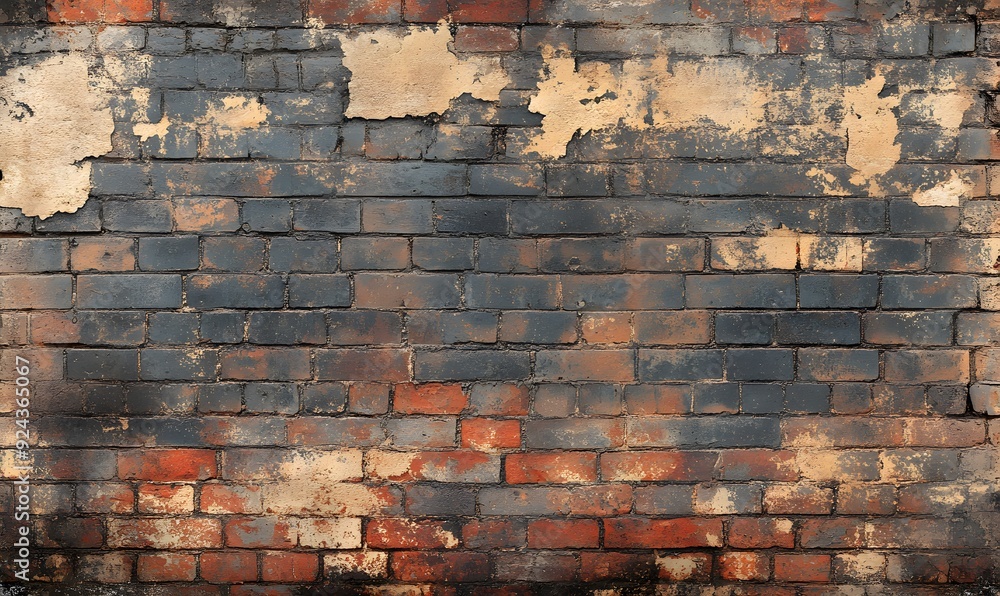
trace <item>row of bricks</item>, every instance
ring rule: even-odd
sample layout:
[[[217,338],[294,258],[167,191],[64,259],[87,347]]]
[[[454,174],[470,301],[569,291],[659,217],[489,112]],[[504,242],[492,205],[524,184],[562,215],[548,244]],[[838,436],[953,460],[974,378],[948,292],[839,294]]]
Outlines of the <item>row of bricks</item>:
[[[489,235],[480,239],[481,268],[505,271],[537,270],[536,244],[530,238],[514,239],[488,237],[511,234],[521,236],[567,235],[652,236],[670,234],[710,234],[747,233],[754,222],[767,229],[786,227],[798,233],[831,235],[864,234],[863,267],[877,270],[922,269],[926,266],[926,239],[874,236],[885,234],[935,234],[940,233],[997,234],[998,208],[993,200],[969,201],[960,207],[920,207],[908,200],[897,200],[887,203],[875,200],[755,200],[751,199],[611,201],[574,200],[569,202],[489,199],[390,200],[312,199],[293,201],[278,199],[252,199],[241,201],[222,198],[178,199],[172,201],[93,199],[74,214],[58,214],[44,221],[24,217],[13,209],[0,210],[0,229],[9,234],[29,234],[33,229],[41,234],[108,232],[141,233],[197,232],[212,235],[236,232],[338,234]],[[669,239],[638,239],[634,242],[669,243]],[[482,261],[492,253],[499,253],[490,261]]]
[[[771,485],[766,490],[769,513],[829,514],[834,494],[831,489],[810,484],[838,482],[955,483],[951,484],[919,484],[900,490],[908,513],[920,513],[939,495],[953,492],[952,507],[978,510],[988,505],[982,483],[969,478],[990,457],[982,423],[971,421],[937,424],[913,419],[908,425],[894,420],[835,420],[835,427],[851,434],[832,450],[830,442],[811,440],[805,435],[818,424],[815,419],[790,418],[781,430],[783,442],[802,450],[749,449],[714,451],[608,451],[601,454],[571,451],[496,454],[520,446],[519,421],[475,419],[462,421],[462,450],[428,451],[342,450],[230,448],[220,453],[209,449],[184,448],[110,451],[37,449],[37,479],[141,480],[162,482],[224,479],[228,481],[260,483],[294,481],[296,474],[286,468],[325,469],[325,476],[335,481],[479,483],[550,484],[613,482],[804,481],[801,485]],[[707,514],[760,512],[762,484],[653,487],[649,490],[678,497],[657,501],[658,513],[690,513]],[[369,420],[348,420],[343,437],[331,436],[330,446],[381,446]],[[546,437],[553,428],[565,430],[574,428],[565,422],[524,422],[528,449],[561,449]],[[430,514],[436,499],[444,511],[462,501],[461,514],[469,514],[468,488],[448,488],[454,498],[424,498],[420,513]],[[887,443],[903,444],[960,445],[964,448],[841,448],[854,442],[871,447],[873,441],[863,433],[887,432]],[[621,425],[600,424],[617,435],[610,438],[611,448],[619,448],[626,442]],[[966,435],[929,441],[923,434],[938,430],[961,432]],[[891,514],[893,498],[864,512]],[[484,439],[493,442],[483,451],[468,450],[469,443]],[[778,506],[796,495],[811,506]],[[890,487],[871,487],[872,494],[893,497]],[[261,496],[234,487],[234,492],[252,497],[259,508]],[[454,424],[452,438],[445,444],[424,445],[433,448],[454,447]],[[434,488],[420,484],[415,490],[429,496]],[[855,505],[846,509],[842,501],[837,511],[861,513]],[[321,420],[299,419],[301,429]],[[231,513],[261,513],[250,509],[235,509]],[[583,448],[570,439],[565,448]],[[993,444],[997,441],[996,428],[991,426]],[[11,451],[5,451],[5,461],[12,462]],[[655,500],[644,500],[648,512]],[[711,512],[711,503],[724,503]],[[963,488],[958,480],[975,485]],[[16,470],[5,474],[17,478]],[[514,425],[514,433],[503,430]]]
[[[0,241],[0,273],[164,271],[279,272],[306,272],[327,273],[366,270],[404,271],[413,268],[431,271],[532,272],[552,273],[675,272],[700,272],[707,266],[722,271],[811,270],[820,271],[915,271],[978,273],[995,273],[993,254],[1000,248],[1000,241],[989,239],[942,238],[925,239],[798,235],[759,237],[669,238],[575,238],[539,239],[399,237],[353,237],[322,239],[302,239],[281,237],[176,235],[167,237],[33,238]],[[863,293],[869,296],[877,293],[877,277],[851,278],[859,283],[869,282]],[[968,307],[960,302],[955,308]]]
[[[535,196],[541,194],[541,170],[537,165],[440,163],[431,161],[297,162],[218,162],[176,163],[168,160],[148,163],[97,162],[93,166],[91,194],[99,196],[177,196],[270,197],[274,198],[337,195],[344,197],[461,197],[467,195]],[[644,164],[625,164],[616,168],[605,164],[562,165],[549,185],[549,196],[572,197],[657,195],[706,198],[711,196],[818,197],[869,197],[871,189],[859,183],[853,167],[833,162],[823,166],[824,176],[816,176],[816,164],[686,162],[651,160]],[[985,166],[904,163],[895,165],[882,179],[890,196],[910,198],[914,193],[957,175],[969,180],[971,196],[987,196],[987,170]],[[630,203],[618,201],[573,201],[573,209],[581,211],[564,228],[546,233],[574,233],[575,227],[594,227],[596,215],[613,212],[623,216],[627,207],[654,206],[664,201]],[[524,217],[527,209],[541,218],[568,211],[565,202],[519,200],[512,203],[512,218]],[[604,221],[596,233],[606,234],[625,231],[629,221]],[[524,222],[524,233],[533,233],[530,222]],[[683,203],[671,200],[665,204],[683,208]],[[871,201],[876,208],[885,206],[881,201]]]
[[[361,519],[349,518],[330,520],[304,518],[235,518],[225,521],[211,517],[194,516],[188,517],[108,517],[103,524],[101,518],[66,517],[62,527],[43,518],[36,524],[41,548],[99,548],[106,543],[110,548],[139,549],[201,550],[228,547],[266,549],[320,548],[350,550],[368,546],[380,549],[455,549],[462,544],[457,536],[492,525],[496,535],[485,538],[474,534],[469,542],[481,548],[484,541],[490,546],[511,548],[521,538],[513,520],[505,522],[487,519],[467,521],[462,533],[462,521],[417,521],[410,519],[377,519],[367,522],[369,532],[362,534]],[[632,516],[590,520],[537,520],[528,524],[528,548],[548,549],[571,548],[598,548],[599,542],[587,537],[592,532],[595,539],[602,524],[604,548],[654,549],[719,548],[727,544],[725,528],[729,526],[729,545],[739,548],[762,548],[847,549],[969,549],[986,547],[983,528],[966,519],[944,520],[924,517],[874,518],[842,517],[803,520],[797,523],[782,518],[737,518],[726,523],[718,517],[689,517],[655,518]],[[539,536],[532,541],[532,526]]]
[[[903,447],[973,447],[996,441],[997,428],[991,425],[988,437],[985,421],[973,419],[948,419],[919,417],[859,419],[855,417],[786,418],[783,422],[773,416],[682,416],[531,419],[523,422],[523,442],[528,449],[590,450],[652,447],[689,448],[768,447],[823,448],[896,446]],[[292,443],[325,446],[374,446],[382,444],[402,449],[453,448],[458,444],[458,419],[449,416],[392,418],[382,421],[360,417],[356,418],[209,417],[188,418],[134,417],[121,421],[98,417],[49,416],[34,422],[41,440],[38,447],[137,446],[155,444],[165,446],[193,446],[220,445],[269,446],[286,444],[286,435],[292,434]],[[484,432],[483,442],[491,452],[502,442],[512,445],[514,436],[500,434],[517,422],[475,421],[463,425],[469,440],[468,430]],[[856,461],[865,461],[866,477],[877,467],[877,452],[853,456]],[[465,456],[498,465],[500,460],[472,451]],[[12,429],[4,436],[4,444],[15,445]],[[935,437],[932,433],[953,433]],[[267,450],[253,452],[267,455]]]
[[[500,553],[493,556],[426,552],[387,552],[367,550],[325,554],[298,552],[265,552],[258,554],[235,551],[221,551],[196,554],[159,552],[144,554],[114,553],[81,555],[76,562],[74,579],[103,584],[121,584],[133,582],[133,568],[138,582],[206,582],[232,585],[229,589],[232,596],[290,596],[296,593],[294,586],[242,584],[257,581],[296,584],[343,578],[381,580],[391,577],[404,581],[464,581],[541,582],[596,582],[616,580],[642,581],[651,585],[661,580],[665,586],[672,582],[708,582],[715,578],[730,582],[741,582],[740,594],[782,596],[831,594],[829,590],[773,586],[757,592],[748,582],[768,581],[796,583],[861,582],[975,584],[990,567],[989,556],[950,555],[935,553],[885,553],[869,551],[838,554],[779,553],[771,554],[739,551],[671,553],[583,552],[578,556],[567,553]],[[473,589],[469,594],[487,596],[536,593],[526,584],[518,587]],[[204,585],[193,588],[177,587],[173,595],[218,594],[214,586]],[[395,585],[392,594],[419,595],[427,593],[423,586]],[[70,576],[72,563],[69,558],[46,562],[61,574]],[[456,588],[444,588],[434,594],[457,594]],[[941,594],[937,592],[910,591],[906,594]],[[551,593],[553,588],[547,587],[537,593]],[[490,573],[490,560],[496,572]]]
[[[304,26],[311,18],[327,24],[350,24],[433,23],[445,18],[457,23],[605,23],[623,25],[671,24],[686,25],[704,22],[768,22],[877,20],[894,16],[893,11],[875,2],[852,3],[832,0],[794,0],[777,3],[758,0],[747,2],[720,2],[713,0],[662,0],[655,3],[635,3],[620,7],[606,7],[602,5],[580,5],[569,0],[546,2],[531,0],[374,0],[350,3],[327,0],[312,0],[304,11],[302,3],[285,0],[255,0],[244,7],[236,25],[268,27]],[[209,5],[188,0],[55,0],[45,6],[29,0],[23,0],[11,6],[9,18],[23,21],[82,22],[138,22],[231,23],[234,17]],[[964,12],[942,9],[937,18],[967,19]]]
[[[634,385],[546,383],[532,386],[494,383],[473,384],[462,396],[458,387],[433,383],[397,386],[390,400],[392,385],[368,382],[163,384],[151,383],[108,384],[87,382],[39,381],[31,410],[45,414],[84,412],[90,415],[125,415],[277,413],[283,414],[379,416],[392,411],[440,411],[445,408],[475,416],[566,418],[576,416],[598,416],[709,413],[817,413],[891,415],[966,415],[970,389],[963,385],[905,385],[858,383],[727,383]],[[468,439],[481,447],[490,444],[486,436],[507,436],[513,426],[508,422],[481,421],[464,421],[467,432],[483,436]],[[972,385],[973,407],[979,412],[977,392],[993,389],[993,385]]]
[[[0,275],[0,307],[7,309],[129,309],[172,310],[186,306],[201,309],[280,309],[286,306],[293,308],[345,308],[353,305],[360,309],[414,309],[535,310],[604,311],[721,309],[875,308],[881,281],[881,308],[888,310],[943,309],[974,309],[980,306],[980,294],[987,309],[996,291],[995,283],[968,275],[889,275],[879,276],[783,274],[779,273],[694,275],[628,273],[617,275],[515,275],[419,273],[356,273],[352,276],[332,274],[160,274]],[[794,326],[815,324],[818,319],[852,315],[845,313],[795,313],[799,320]],[[309,313],[274,313],[292,319]],[[463,317],[478,315],[465,311],[445,314]]]
[[[40,311],[29,315],[6,315],[5,345],[83,344],[87,346],[118,346],[251,343],[265,345],[406,345],[489,344],[609,344],[694,346],[716,344],[797,346],[801,345],[932,346],[996,346],[1000,313],[909,312],[863,312],[792,311],[773,313],[716,312],[703,310],[618,312],[597,314],[556,311],[523,311],[442,313],[410,310],[405,317],[401,313],[381,311],[219,311],[200,313],[95,310],[91,311]]]

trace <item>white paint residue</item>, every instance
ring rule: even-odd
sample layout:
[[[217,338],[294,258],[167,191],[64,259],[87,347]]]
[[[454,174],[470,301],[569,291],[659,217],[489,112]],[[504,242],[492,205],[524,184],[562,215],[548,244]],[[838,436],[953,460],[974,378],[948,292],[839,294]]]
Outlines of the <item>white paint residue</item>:
[[[100,94],[91,87],[87,61],[79,54],[54,56],[37,64],[13,69],[0,79],[0,171],[3,177],[0,181],[0,206],[20,208],[26,216],[36,216],[45,219],[58,212],[75,212],[86,203],[91,186],[91,165],[82,161],[87,158],[100,156],[112,150],[111,135],[114,129],[114,121]]]

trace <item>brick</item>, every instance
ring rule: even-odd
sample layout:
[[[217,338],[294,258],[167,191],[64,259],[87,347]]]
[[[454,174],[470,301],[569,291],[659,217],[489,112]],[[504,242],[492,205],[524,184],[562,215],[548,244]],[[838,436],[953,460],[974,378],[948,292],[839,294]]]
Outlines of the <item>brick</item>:
[[[966,350],[944,350],[932,351],[908,350],[910,351],[888,352],[885,356],[885,381],[916,382],[949,382],[968,383],[970,371],[969,354]]]
[[[310,582],[316,579],[319,569],[319,557],[313,553],[264,553],[262,557],[261,570],[261,580],[268,581],[299,583]]]
[[[458,414],[468,406],[468,397],[459,385],[448,385],[437,383],[429,383],[420,385],[408,384],[397,385],[394,392],[393,410],[405,414]]]
[[[149,582],[194,581],[197,568],[196,556],[192,554],[172,553],[139,554],[137,565],[137,576],[140,581]]]
[[[721,274],[709,276],[687,276],[685,282],[686,306],[696,308],[795,308],[795,283],[793,277],[779,274],[750,274],[734,276]]]
[[[273,271],[283,271],[324,272],[336,269],[338,258],[336,242],[324,240],[301,240],[290,238],[275,238],[271,240],[269,254],[269,268]]]
[[[135,269],[135,240],[127,238],[108,238],[104,239],[92,238],[80,238],[71,247],[72,268],[77,271],[83,271],[94,270],[103,272],[118,271],[127,271]]]
[[[434,581],[446,575],[452,582],[465,582],[484,581],[489,578],[489,565],[487,555],[482,553],[460,552],[422,552],[400,551],[392,554],[392,567],[397,578],[403,581]]]
[[[398,349],[331,349],[329,350],[316,350],[316,377],[321,380],[401,381],[409,380],[409,351]]]
[[[581,318],[581,336],[584,342],[596,344],[605,344],[627,343],[632,338],[632,327],[631,316],[627,313],[585,313]]]
[[[218,548],[222,546],[221,524],[217,519],[191,518],[150,518],[132,519],[110,518],[107,523],[107,546],[113,549],[124,548],[195,549]]]
[[[239,228],[239,205],[234,199],[199,198],[175,198],[172,203],[173,220],[177,231],[204,232],[231,232]]]
[[[522,524],[516,524],[508,519],[500,519],[486,518],[484,519],[474,519],[468,522],[463,526],[462,539],[464,544],[471,548],[498,548],[523,546],[526,542],[526,530]]]
[[[289,307],[294,308],[329,307],[340,307],[351,306],[351,292],[350,281],[348,276],[328,274],[310,274],[308,275],[288,275],[288,281]]]
[[[400,0],[319,0],[310,3],[307,17],[319,19],[325,23],[334,24],[394,23],[400,21],[402,9]]]
[[[780,443],[779,425],[773,417],[741,417],[727,418],[687,418],[681,419],[659,418],[643,418],[627,421],[627,444],[632,447],[777,447]]]
[[[642,344],[651,345],[668,345],[705,344],[709,343],[711,338],[712,316],[708,311],[684,311],[682,312],[639,312],[635,314],[634,321],[636,341]]]
[[[438,232],[449,233],[460,233],[503,234],[507,232],[507,206],[505,201],[485,199],[478,199],[473,202],[458,200],[439,200],[434,202],[434,218]],[[500,239],[483,238],[479,242],[504,242]]]
[[[672,549],[722,546],[722,520],[694,518],[654,519],[635,517],[623,517],[605,520],[605,548],[653,548]]]
[[[729,527],[728,542],[731,547],[747,549],[762,549],[775,547],[786,548],[794,548],[794,534],[792,521],[788,519],[776,518],[739,518],[733,520]]]
[[[201,576],[206,582],[225,583],[252,581],[257,580],[257,558],[255,553],[249,552],[211,552],[200,555],[200,570]]]
[[[497,339],[498,318],[496,314],[476,311],[443,312],[425,311],[412,311],[407,315],[407,326],[408,340],[412,344],[494,343]]]
[[[221,369],[221,378],[240,380],[288,380],[307,379],[311,377],[308,351],[299,349],[261,348],[254,347],[236,349],[222,353],[220,357]]]
[[[248,338],[251,343],[277,345],[316,344],[325,344],[327,340],[327,334],[326,321],[321,313],[308,311],[304,312],[284,312],[254,312],[249,314]]]
[[[196,274],[189,277],[187,281],[187,305],[200,308],[280,308],[284,301],[284,281],[278,276],[270,275],[223,274],[213,275]]]
[[[462,485],[439,485],[415,484],[407,487],[406,495],[407,501],[407,513],[414,515],[471,515],[475,513],[476,507],[476,496],[474,490]],[[466,547],[472,547],[466,541]]]
[[[663,274],[623,274],[619,275],[560,275],[563,293],[563,307],[569,310],[652,310],[681,308],[683,303],[683,281],[679,275]]]
[[[636,238],[628,244],[625,265],[628,270],[641,271],[700,271],[704,266],[704,241],[695,239],[688,239]]]
[[[457,276],[445,274],[380,274],[360,273],[355,275],[355,305],[361,308],[425,308],[434,309],[459,307],[460,302],[460,294],[457,286],[458,280]]]
[[[474,243],[472,239],[460,238],[415,238],[413,242],[412,251],[413,266],[428,270],[465,270],[474,268]]]
[[[870,381],[879,377],[879,356],[876,350],[808,348],[798,350],[799,377],[803,380],[818,381]]]
[[[342,242],[342,260],[341,265],[344,270],[373,269],[402,270],[409,267],[410,261],[410,248],[409,241],[404,238],[383,238],[345,238]]]
[[[77,305],[83,308],[145,308],[149,309],[164,308],[177,308],[181,306],[181,280],[179,275],[159,274],[116,274],[114,275],[80,275],[77,281]]]
[[[463,447],[483,451],[494,451],[504,449],[511,449],[520,447],[521,441],[521,426],[518,420],[495,420],[482,418],[464,419],[461,425],[461,439]]]
[[[831,489],[805,484],[795,485],[773,485],[765,489],[763,501],[765,511],[770,514],[817,515],[826,515],[832,511],[834,495]]]
[[[140,351],[140,363],[139,377],[144,380],[214,380],[216,376],[216,370],[218,362],[218,353],[213,350],[183,348],[179,349],[157,349],[147,348]]]
[[[209,514],[259,514],[263,512],[260,488],[256,486],[250,486],[212,483],[203,485],[200,495],[200,510]]]
[[[953,334],[953,314],[945,312],[907,312],[891,313],[884,312],[880,313],[867,313],[863,316],[865,341],[869,343],[891,345],[950,345]],[[967,343],[961,340],[963,332],[959,331],[959,344]],[[962,317],[967,315],[959,315],[959,327],[962,328]]]
[[[472,386],[470,393],[470,403],[471,409],[476,415],[487,416],[522,416],[528,414],[529,398],[529,388],[523,385],[506,383],[478,383]]]
[[[527,0],[515,0],[507,2],[502,2],[498,0],[450,0],[449,4],[451,18],[460,23],[523,23],[527,21]]]
[[[511,454],[506,457],[505,464],[506,481],[511,484],[532,483],[555,484],[566,483],[588,483],[597,481],[597,456],[592,453],[548,453]]]
[[[216,473],[215,452],[208,450],[180,449],[170,449],[168,450],[154,450],[142,452],[120,452],[118,463],[118,473],[121,478],[162,481],[182,481],[203,480],[214,477]]]
[[[624,444],[624,426],[622,422],[609,419],[590,419],[570,419],[530,420],[525,422],[525,447],[536,449],[588,449],[618,447]]]
[[[634,353],[630,350],[571,351],[567,350],[543,350],[536,353],[535,362],[535,378],[547,380],[587,380],[630,381],[634,379]]]
[[[348,390],[348,411],[363,415],[376,415],[388,412],[389,406],[389,386],[385,385],[365,383],[352,383]],[[303,393],[304,404],[312,403],[308,393]],[[340,407],[334,406],[339,412]]]
[[[671,482],[707,481],[712,479],[717,455],[706,452],[625,452],[621,453],[606,453],[601,456],[601,478],[606,481],[648,482],[652,481]]]
[[[487,52],[510,51],[518,50],[519,45],[519,35],[517,29],[495,26],[463,26],[458,28],[455,37],[456,51]]]
[[[599,527],[596,520],[573,520],[542,519],[533,521],[528,524],[528,547],[544,549],[575,548],[597,548],[599,539]]]
[[[190,513],[194,511],[194,488],[189,485],[174,485],[144,484],[139,486],[138,497],[138,509],[139,513],[163,514],[175,514]]]
[[[793,452],[787,451],[755,450],[723,451],[719,457],[718,467],[719,471],[719,478],[725,480],[759,480],[794,481],[798,479],[799,475]]]
[[[443,350],[435,352],[417,351],[414,358],[414,379],[421,381],[519,380],[527,378],[531,372],[528,352],[501,352],[482,350]]]
[[[789,554],[779,553],[774,556],[774,575],[776,580],[798,582],[829,582],[831,574],[831,555]]]
[[[85,555],[79,558],[77,569],[78,576],[81,580],[99,582],[103,584],[115,584],[126,583],[131,580],[133,564],[133,557],[125,553],[109,553],[105,554]]]
[[[552,276],[510,276],[484,275],[467,275],[465,281],[465,295],[466,305],[471,308],[504,309],[553,309],[558,307],[557,298],[558,277]]]
[[[293,229],[297,231],[319,231],[345,233],[355,233],[361,231],[361,221],[360,202],[355,200],[335,199],[309,199],[293,203]]]
[[[719,574],[722,579],[729,581],[766,581],[770,576],[770,562],[767,554],[748,552],[727,552],[718,555]]]
[[[794,354],[792,350],[772,349],[729,349],[726,353],[726,369],[727,378],[734,380],[790,380],[793,375],[793,364]]]
[[[85,349],[73,349],[67,351],[66,370],[68,378],[86,380],[139,380],[138,350],[107,350]]]

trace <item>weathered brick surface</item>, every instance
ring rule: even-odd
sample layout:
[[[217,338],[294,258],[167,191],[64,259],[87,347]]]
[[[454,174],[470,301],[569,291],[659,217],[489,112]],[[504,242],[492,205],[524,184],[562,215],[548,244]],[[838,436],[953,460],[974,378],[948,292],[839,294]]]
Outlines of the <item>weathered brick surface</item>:
[[[14,68],[26,84],[51,61],[84,56],[108,122],[103,154],[82,157],[90,173],[89,200],[75,211],[38,219],[13,206],[0,208],[0,465],[0,516],[10,514],[14,496],[16,356],[30,360],[32,433],[32,594],[320,595],[735,594],[765,596],[987,594],[1000,589],[996,500],[1000,436],[1000,227],[998,216],[1000,6],[995,2],[836,0],[49,0],[0,1],[0,200],[61,173],[44,159],[75,143],[86,114],[71,90],[59,100],[58,134],[3,145],[21,125],[45,125],[45,97],[15,98]],[[13,545],[13,517],[0,520],[0,543]],[[52,188],[39,186],[30,201],[44,203]],[[7,558],[0,581],[16,581]]]

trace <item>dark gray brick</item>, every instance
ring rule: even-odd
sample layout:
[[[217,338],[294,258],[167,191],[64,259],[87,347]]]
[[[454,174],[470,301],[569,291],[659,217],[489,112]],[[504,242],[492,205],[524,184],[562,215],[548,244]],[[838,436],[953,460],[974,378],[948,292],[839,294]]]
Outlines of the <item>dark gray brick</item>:
[[[218,363],[218,356],[217,351],[188,348],[169,349],[147,348],[140,351],[140,377],[144,380],[212,380],[216,378],[216,370]]]
[[[654,381],[668,381],[714,379],[721,379],[723,375],[723,352],[719,350],[664,349],[639,349],[638,364],[639,380],[643,382]]]
[[[849,275],[845,274],[831,275],[820,274],[812,275],[804,275],[799,277],[800,307],[805,308],[870,308],[876,305],[878,297],[878,277],[874,275]]]
[[[935,233],[952,232],[958,229],[960,221],[960,211],[958,207],[922,207],[909,200],[895,200],[890,202],[889,212],[890,228],[893,233]]]
[[[354,164],[347,168],[340,194],[346,196],[376,197],[385,196],[460,196],[466,193],[466,166],[456,164],[384,162],[374,163]]]
[[[180,236],[176,237],[139,238],[138,265],[141,270],[156,271],[193,270],[199,267],[199,245],[197,236]]]
[[[198,342],[199,322],[199,313],[158,312],[149,314],[149,340],[156,343],[173,344],[194,344]]]
[[[478,261],[479,270],[483,272],[512,273],[529,273],[538,271],[538,260],[536,240],[499,238],[483,238],[479,240]]]
[[[198,411],[202,413],[237,413],[242,410],[243,386],[239,384],[227,384],[213,383],[200,386],[198,392]]]
[[[779,380],[792,380],[794,372],[794,351],[789,349],[727,349],[726,354],[726,374],[728,379],[733,380],[764,381]]]
[[[284,282],[280,276],[273,275],[220,274],[215,275],[197,274],[189,277],[187,284],[187,304],[195,308],[280,308],[284,301]]]
[[[575,313],[546,311],[517,311],[505,313],[501,316],[500,333],[500,340],[518,343],[541,344],[549,344],[572,343],[577,340],[576,317]]]
[[[0,239],[0,272],[7,273],[21,272],[30,273],[57,271],[66,271],[68,267],[68,242],[62,239],[14,238]]]
[[[683,279],[681,275],[661,274],[624,274],[620,275],[560,275],[563,292],[563,307],[568,310],[644,310],[677,309],[683,307]]]
[[[589,238],[582,239],[563,238],[539,241],[538,247],[541,271],[547,272],[607,272],[622,271],[624,267],[624,243],[621,239]]]
[[[505,165],[484,164],[480,165],[471,165],[469,169],[470,185],[470,194],[481,195],[532,196],[542,193],[544,186],[544,171],[541,166],[530,164],[516,164]]]
[[[869,343],[889,345],[948,345],[952,343],[954,314],[950,312],[906,312],[900,313],[879,312],[864,314],[864,340]],[[963,343],[962,320],[960,314],[959,323],[959,343]]]
[[[604,201],[513,201],[511,208],[510,218],[513,232],[518,234],[537,235],[580,234],[606,234],[622,232],[625,228],[625,220],[620,206],[614,202]]]
[[[411,234],[425,234],[433,232],[433,205],[431,201],[423,200],[370,200],[364,202],[362,220],[364,231],[378,233]]]
[[[289,271],[314,272],[323,273],[336,271],[338,259],[337,244],[335,240],[301,240],[293,238],[275,238],[270,241],[269,258],[269,270],[282,272]]]
[[[248,338],[251,343],[264,344],[290,345],[303,344],[325,344],[327,337],[325,320],[321,312],[260,312],[250,314],[248,332]]]
[[[402,322],[399,313],[378,311],[333,311],[326,316],[329,327],[329,340],[332,345],[399,344],[402,340]]]
[[[203,341],[214,343],[240,343],[244,340],[245,312],[204,312],[201,316],[201,323],[200,334]]]
[[[203,270],[212,270],[242,272],[258,272],[264,268],[265,254],[267,245],[264,239],[256,237],[244,236],[203,237]]]
[[[787,312],[777,314],[777,325],[775,339],[780,344],[831,344],[854,345],[860,342],[861,332],[860,317],[858,313],[836,312]]]
[[[349,278],[343,275],[321,274],[313,274],[309,275],[289,275],[289,306],[293,308],[339,307],[351,306],[351,287]]]
[[[424,484],[415,484],[408,487],[406,493],[406,511],[412,515],[455,516],[471,516],[476,514],[476,488],[470,486],[443,484],[436,485]]]
[[[96,200],[89,200],[86,204],[74,213],[58,213],[45,220],[35,220],[35,230],[43,233],[76,232],[98,232],[102,230],[101,215],[101,203]],[[13,222],[9,222],[7,228],[12,223],[16,229],[7,231],[14,232],[29,231],[31,220],[24,218],[28,223],[26,228],[19,218]],[[3,221],[8,222],[7,217],[3,217]]]
[[[425,155],[426,159],[438,161],[467,160],[475,159],[479,160],[488,159],[494,153],[493,128],[488,126],[464,125],[454,125],[441,123],[437,125]]]
[[[298,231],[319,231],[345,233],[355,233],[360,231],[360,202],[356,200],[334,199],[311,199],[294,202],[293,207],[293,228]]]
[[[185,384],[171,385],[165,385],[148,383],[134,383],[127,387],[126,403],[129,415],[158,415],[184,413],[190,413],[194,411],[198,394],[196,387]]]
[[[301,391],[301,408],[303,412],[314,414],[335,414],[343,412],[347,404],[348,394],[348,388],[342,383],[333,382],[331,383],[320,383],[303,385]]]
[[[713,308],[792,308],[796,306],[794,275],[776,274],[717,275],[686,275],[686,302],[688,307]]]
[[[896,238],[872,238],[866,240],[864,256],[864,270],[869,271],[883,271],[922,270],[926,265],[926,241],[922,239]]]
[[[76,316],[80,332],[80,343],[88,345],[104,345],[131,346],[143,344],[145,338],[145,314],[141,312],[125,311],[77,311]]]
[[[130,308],[144,308],[148,309],[167,308],[179,308],[181,304],[181,279],[180,275],[158,274],[114,274],[112,275],[80,275],[77,279],[77,305],[81,308],[113,309]]]
[[[627,441],[629,446],[679,447],[710,447],[714,448],[735,447],[766,447],[775,448],[780,445],[780,430],[778,417],[754,417],[734,416],[730,417],[668,418],[639,417],[628,421],[627,432]]]
[[[440,200],[434,202],[435,219],[437,226],[437,231],[445,233],[478,234],[503,234],[507,232],[507,206],[505,201],[485,199],[477,200]]]
[[[284,200],[267,199],[263,200],[247,200],[242,207],[242,221],[250,230],[258,232],[284,232],[289,230],[291,226],[291,207],[289,202]]]
[[[582,415],[591,416],[618,416],[622,414],[622,397],[621,392],[617,391],[615,385],[589,383],[580,386],[578,390],[578,409]]]
[[[740,387],[738,383],[700,383],[693,386],[693,413],[709,414],[726,413],[738,413],[740,408]]]
[[[292,383],[248,383],[245,388],[244,395],[246,410],[253,413],[266,413],[293,414],[299,411],[299,407],[296,386]]]
[[[146,165],[133,163],[117,163],[97,162],[92,165],[91,178],[91,194],[97,196],[113,195],[118,196],[143,196],[149,192],[150,182],[150,173]]]
[[[138,200],[136,201],[105,201],[103,208],[103,225],[106,230],[122,232],[167,233],[172,230],[172,216],[167,202]]]
[[[786,409],[791,412],[802,413],[824,413],[830,411],[830,389],[829,385],[797,383],[787,385],[785,392],[786,400]]]
[[[530,449],[600,449],[618,446],[614,435],[620,435],[617,421],[606,419],[548,419],[546,420],[529,420],[525,422],[525,444]]]
[[[798,371],[800,379],[808,381],[870,381],[879,377],[879,350],[802,348],[798,350]]]
[[[498,316],[492,313],[472,311],[448,312],[414,311],[407,316],[407,327],[408,341],[412,344],[435,344],[482,343],[494,343],[497,339]]]
[[[341,247],[342,253],[341,264],[342,270],[400,270],[407,269],[410,264],[410,247],[408,238],[394,237],[350,237],[342,240]]]
[[[554,276],[509,276],[487,275],[470,275],[466,277],[465,295],[467,305],[471,308],[506,309],[553,309],[558,308],[557,298],[558,278]]]
[[[427,270],[465,270],[474,268],[474,240],[470,238],[414,238],[412,249],[413,266]]]
[[[716,341],[720,343],[737,344],[771,344],[774,332],[774,315],[769,313],[752,313],[734,312],[732,313],[720,313],[716,316],[715,325],[715,333]]]
[[[781,385],[772,384],[744,383],[742,387],[742,399],[741,412],[751,414],[782,413],[784,405],[784,393]]]
[[[925,275],[919,276],[887,275],[883,278],[882,307],[888,309],[896,309],[971,308],[977,305],[977,285],[975,277],[960,275]]]
[[[137,350],[89,349],[68,349],[66,359],[67,375],[68,379],[89,380],[114,380],[133,381],[138,380],[139,364]]]
[[[420,381],[428,380],[453,381],[476,380],[514,380],[525,379],[530,376],[530,360],[528,352],[517,352],[450,350],[432,352],[416,351],[414,362],[414,379]]]
[[[556,165],[548,166],[546,174],[547,192],[548,196],[567,197],[601,197],[609,195],[609,171],[606,165],[600,164],[575,164],[571,165]]]

